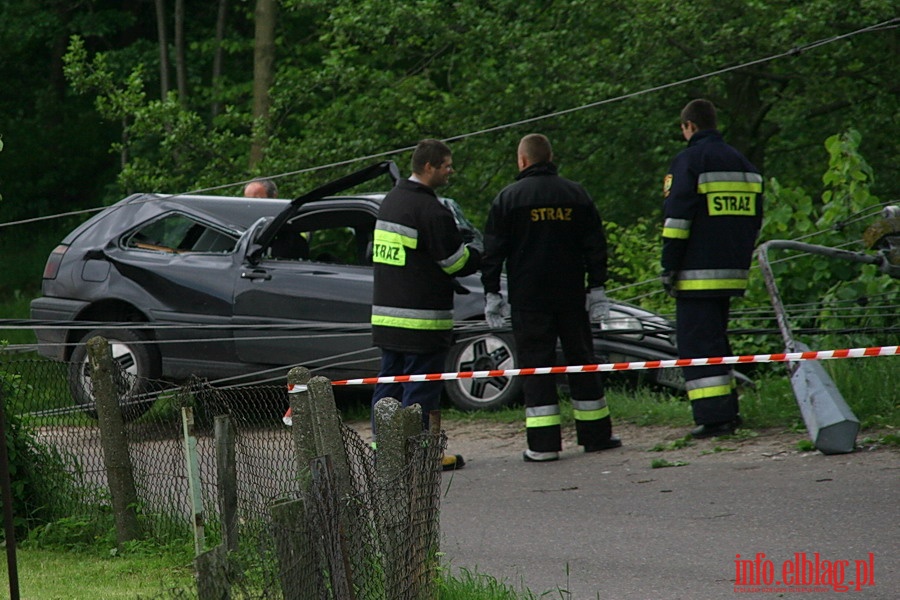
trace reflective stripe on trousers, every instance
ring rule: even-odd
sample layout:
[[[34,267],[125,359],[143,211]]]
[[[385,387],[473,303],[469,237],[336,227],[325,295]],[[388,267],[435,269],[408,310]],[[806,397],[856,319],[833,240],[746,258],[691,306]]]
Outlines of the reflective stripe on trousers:
[[[609,409],[604,398],[596,400],[572,400],[573,410],[575,420],[585,422],[596,421],[609,416]]]
[[[713,397],[730,395],[735,387],[735,379],[732,372],[726,375],[712,376],[686,381],[686,388],[689,400],[693,401]]]
[[[546,405],[544,406],[530,407],[526,408],[526,428],[534,428],[556,426],[560,426],[561,421],[559,405]]]

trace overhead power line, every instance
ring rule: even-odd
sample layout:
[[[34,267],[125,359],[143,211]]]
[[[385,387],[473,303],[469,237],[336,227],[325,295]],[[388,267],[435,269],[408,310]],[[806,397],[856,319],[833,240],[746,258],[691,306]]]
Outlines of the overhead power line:
[[[861,34],[892,29],[900,26],[900,16],[846,33],[825,38],[765,57],[672,82],[650,87],[637,91],[529,118],[497,125],[474,131],[445,138],[445,142],[457,141],[553,118],[614,103],[736,71],[784,58],[797,56],[811,50],[853,37]],[[345,166],[360,162],[389,157],[413,150],[414,145],[387,151],[268,176],[271,180]],[[97,208],[32,218],[0,224],[0,228],[31,223],[63,217],[100,211],[108,207]],[[178,193],[174,195],[189,195],[205,193],[245,185],[251,179]]]

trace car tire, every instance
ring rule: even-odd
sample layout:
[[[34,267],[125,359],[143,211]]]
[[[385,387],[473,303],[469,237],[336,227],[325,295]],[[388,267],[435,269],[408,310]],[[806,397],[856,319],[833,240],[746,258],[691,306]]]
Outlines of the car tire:
[[[138,398],[152,389],[151,380],[159,379],[161,372],[161,361],[159,352],[155,345],[146,343],[146,338],[136,331],[125,329],[98,329],[89,331],[79,342],[73,351],[68,368],[68,382],[71,394],[76,405],[83,407],[84,412],[94,420],[98,417],[92,392],[91,367],[86,345],[89,340],[96,336],[105,338],[109,343],[114,360],[118,363],[125,377],[116,377],[117,390],[120,401],[125,398]],[[152,397],[140,402],[130,401],[122,406],[122,416],[125,421],[130,421],[138,418],[149,410],[156,398]]]
[[[453,372],[515,369],[517,365],[513,336],[509,334],[487,334],[458,341],[449,351],[446,364],[446,371]],[[445,391],[450,401],[459,409],[468,411],[473,410],[498,409],[521,401],[522,391],[522,382],[520,377],[499,377],[472,379],[472,378],[445,381]]]

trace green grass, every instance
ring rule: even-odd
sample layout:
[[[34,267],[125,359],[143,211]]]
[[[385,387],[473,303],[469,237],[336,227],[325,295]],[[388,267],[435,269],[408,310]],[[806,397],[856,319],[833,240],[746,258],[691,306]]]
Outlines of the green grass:
[[[24,548],[18,548],[17,555],[19,590],[22,598],[32,600],[65,600],[128,599],[157,596],[168,589],[194,589],[193,570],[190,561],[185,562],[183,554],[140,552],[117,556],[99,556],[93,552],[79,552]],[[8,573],[4,568],[0,574],[0,597],[8,597],[5,592],[9,590]]]
[[[827,372],[845,400],[860,421],[862,429],[877,428],[900,428],[900,356],[822,361]],[[802,430],[805,426],[784,364],[761,365],[752,376],[755,387],[740,390],[742,416],[747,428],[786,428]],[[609,386],[605,393],[613,420],[643,426],[689,427],[692,423],[690,406],[684,395],[674,391],[662,391],[647,387],[634,388]],[[512,423],[522,422],[524,409],[519,405],[494,411],[465,412],[446,406],[442,412],[442,419]],[[564,425],[571,425],[573,419],[570,402],[562,401],[561,412]],[[368,410],[368,405],[353,410]]]
[[[18,586],[21,597],[30,600],[65,600],[127,599],[161,597],[177,597],[175,590],[195,590],[192,561],[186,550],[150,551],[145,544],[138,544],[135,549],[121,554],[110,552],[103,556],[95,550],[74,551],[70,550],[21,547],[17,549]],[[443,569],[436,586],[439,600],[536,600],[548,597],[549,592],[539,597],[523,586],[515,587],[486,574],[461,569],[454,573]],[[8,573],[4,568],[0,574],[0,597],[5,597],[9,587]]]
[[[489,575],[464,569],[460,569],[454,574],[445,573],[437,584],[439,600],[537,600],[538,597],[523,586],[516,588],[504,581],[500,581]]]

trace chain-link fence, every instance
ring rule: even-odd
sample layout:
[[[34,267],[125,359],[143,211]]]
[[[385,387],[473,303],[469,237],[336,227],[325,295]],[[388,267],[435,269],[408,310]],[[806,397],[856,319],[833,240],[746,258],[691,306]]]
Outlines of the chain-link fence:
[[[292,402],[284,386],[213,387],[199,380],[177,388],[157,381],[138,381],[118,370],[114,377],[137,499],[136,516],[141,537],[167,542],[193,539],[202,556],[198,562],[198,589],[162,590],[154,597],[311,598],[428,598],[438,562],[439,527],[440,461],[446,441],[442,433],[421,433],[421,415],[405,419],[418,427],[400,428],[399,459],[391,457],[391,442],[383,440],[380,426],[378,455],[355,431],[339,422],[327,379],[316,396],[335,411],[331,418],[314,417],[316,430],[305,442],[298,426],[298,405],[294,406],[294,428],[285,427],[281,417]],[[0,356],[0,377],[18,382],[7,401],[8,411],[22,421],[39,444],[53,450],[59,461],[60,494],[51,499],[33,498],[34,503],[52,504],[44,519],[64,519],[82,524],[87,538],[108,534],[113,526],[111,488],[97,406],[88,400],[92,391],[76,389],[85,382],[73,375],[73,364]],[[323,456],[321,439],[336,436],[340,447]],[[230,441],[217,438],[224,415],[233,436]],[[230,452],[233,457],[231,482],[222,458]],[[231,494],[236,500],[236,514],[229,515],[225,500]],[[334,421],[335,432],[323,432],[322,422]]]

